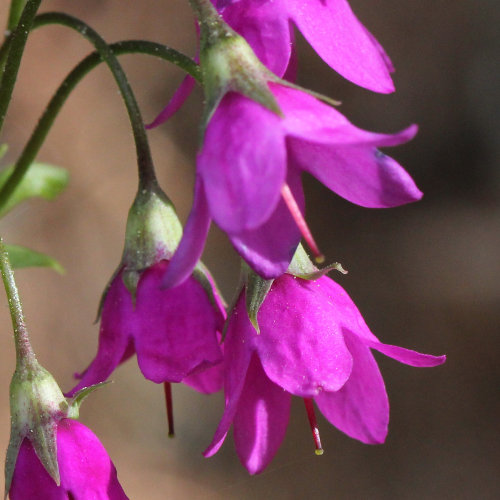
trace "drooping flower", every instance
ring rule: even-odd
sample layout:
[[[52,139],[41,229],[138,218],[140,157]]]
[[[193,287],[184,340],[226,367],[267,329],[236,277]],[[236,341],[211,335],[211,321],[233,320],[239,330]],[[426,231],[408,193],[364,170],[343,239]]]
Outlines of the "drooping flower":
[[[278,76],[283,77],[293,62],[293,34],[292,23],[296,25],[320,56],[336,71],[353,83],[377,92],[388,93],[395,91],[390,75],[394,70],[392,63],[382,47],[375,38],[357,19],[346,0],[212,0],[226,22],[238,33],[243,36],[265,67]],[[188,74],[170,101],[148,128],[155,127],[165,122],[179,109],[191,92],[195,82]]]
[[[393,70],[392,64],[381,46],[374,37],[355,16],[346,0],[240,0],[235,2],[218,2],[217,6],[221,9],[224,19],[232,28],[246,39],[259,58],[271,71],[279,76],[283,76],[290,60],[292,43],[292,24],[296,26],[322,59],[341,75],[356,84],[374,91],[384,93],[392,92],[394,88],[390,74]]]
[[[184,280],[201,254],[207,230],[212,219],[225,231],[240,254],[258,274],[266,278],[273,278],[285,272],[300,240],[301,232],[298,227],[303,209],[303,200],[300,178],[303,171],[310,173],[333,191],[351,202],[365,207],[378,208],[392,207],[418,200],[422,195],[410,176],[396,161],[378,151],[379,147],[394,146],[410,140],[416,134],[417,126],[412,126],[396,134],[379,134],[360,129],[351,124],[340,112],[302,91],[269,82],[268,86],[281,111],[281,116],[243,95],[232,92],[225,95],[211,118],[205,134],[203,147],[197,158],[197,184],[193,206],[178,252],[174,257],[166,281],[172,285]],[[295,213],[290,202],[296,202]]]
[[[223,311],[219,305],[214,304],[200,283],[193,276],[175,289],[162,290],[159,285],[168,266],[168,260],[161,260],[142,272],[137,288],[135,302],[123,282],[121,271],[113,280],[103,303],[97,355],[82,375],[78,384],[71,393],[90,385],[106,380],[118,365],[136,353],[139,366],[145,378],[157,383],[186,381],[187,376],[204,370],[221,362],[222,355],[217,336],[223,325]],[[208,372],[207,386],[201,392],[214,392],[220,389],[220,378],[213,372]],[[195,383],[195,388],[203,387]]]
[[[14,340],[16,352],[16,367],[10,383],[10,436],[5,463],[5,499],[9,495],[11,500],[60,500],[64,499],[85,500],[95,499],[124,500],[128,499],[117,479],[116,470],[103,446],[91,431],[73,419],[77,419],[82,401],[98,386],[89,387],[77,393],[72,400],[66,400],[54,378],[37,360],[30,341],[14,276],[7,251],[0,238],[0,271],[8,299],[14,332]]]
[[[388,430],[389,410],[388,399],[382,377],[370,350],[374,349],[405,364],[418,367],[436,366],[446,361],[444,356],[437,357],[382,343],[370,331],[357,308],[342,287],[325,276],[311,282],[285,274],[274,282],[258,313],[259,334],[254,327],[247,313],[243,291],[230,317],[225,342],[225,351],[227,359],[225,374],[225,410],[212,442],[205,452],[205,456],[211,456],[220,448],[232,423],[236,448],[240,460],[250,473],[259,473],[269,464],[283,440],[288,422],[292,395],[304,398],[311,412],[313,400],[330,423],[351,437],[368,444],[383,443]]]
[[[9,494],[11,500],[29,500],[33,499],[50,500],[58,500],[70,498],[76,500],[104,499],[108,500],[124,500],[128,498],[125,494],[117,478],[116,470],[105,449],[96,436],[86,427],[77,421],[70,419],[61,419],[57,426],[57,458],[60,476],[60,486],[56,483],[41,463],[30,440],[26,438],[22,442],[15,467]]]
[[[171,204],[158,187],[152,189],[139,189],[138,195],[130,211],[127,225],[125,249],[120,265],[103,297],[98,350],[94,359],[80,377],[79,383],[71,390],[70,395],[84,387],[106,380],[117,366],[136,353],[139,366],[145,378],[157,383],[184,382],[205,393],[215,392],[221,388],[221,368],[213,368],[223,360],[218,337],[224,323],[225,313],[211,277],[201,263],[184,283],[175,289],[164,290],[160,287],[162,278],[169,265],[169,261],[179,241],[182,229]]]

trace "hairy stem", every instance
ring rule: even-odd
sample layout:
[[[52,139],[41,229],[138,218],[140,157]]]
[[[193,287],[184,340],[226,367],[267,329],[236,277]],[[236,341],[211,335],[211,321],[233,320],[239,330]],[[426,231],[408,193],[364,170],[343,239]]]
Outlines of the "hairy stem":
[[[36,358],[31,346],[19,296],[8,254],[1,238],[0,239],[0,269],[8,301],[14,332],[14,338],[16,350],[16,359],[18,368],[21,364],[34,366],[36,363]]]
[[[3,125],[12,94],[26,42],[39,6],[42,0],[28,0],[20,17],[9,44],[10,45],[0,85],[0,132]]]

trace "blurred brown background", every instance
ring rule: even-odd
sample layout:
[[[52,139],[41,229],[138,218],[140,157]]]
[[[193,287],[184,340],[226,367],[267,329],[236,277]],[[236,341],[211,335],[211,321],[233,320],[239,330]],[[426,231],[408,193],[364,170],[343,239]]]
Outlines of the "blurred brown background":
[[[380,340],[436,354],[447,353],[449,362],[441,368],[418,370],[378,356],[392,406],[390,432],[386,445],[370,447],[351,440],[319,418],[325,454],[318,458],[314,454],[303,405],[296,400],[287,437],[277,457],[262,475],[250,478],[238,461],[230,438],[216,457],[206,460],[199,453],[209,442],[222,411],[222,396],[206,397],[179,385],[174,388],[177,437],[167,440],[162,387],[144,381],[133,359],[114,374],[115,383],[93,395],[83,407],[82,421],[91,427],[110,451],[125,489],[131,499],[331,499],[491,499],[500,497],[499,470],[500,223],[499,48],[499,8],[497,0],[389,0],[373,1],[351,0],[353,10],[382,43],[396,64],[396,94],[388,96],[373,94],[340,79],[299,39],[300,83],[344,101],[341,110],[359,127],[391,133],[416,121],[421,129],[415,141],[388,152],[404,164],[426,195],[420,203],[387,211],[367,210],[347,203],[311,179],[305,179],[309,222],[329,260],[340,260],[350,272],[346,277],[335,276],[350,294]],[[137,187],[133,143],[126,114],[114,83],[104,66],[88,76],[68,101],[38,158],[70,169],[71,185],[54,204],[35,200],[18,208],[2,221],[1,233],[9,242],[26,245],[56,256],[67,270],[65,277],[41,268],[17,273],[34,346],[40,360],[67,390],[72,386],[72,373],[85,367],[95,352],[98,327],[92,324],[99,297],[121,254],[126,214]],[[2,140],[10,145],[8,161],[15,160],[51,95],[64,76],[91,49],[83,39],[63,27],[46,27],[35,32],[30,39]],[[191,15],[186,0],[87,0],[83,1],[45,0],[42,11],[60,10],[80,16],[110,41],[139,37],[159,41],[194,55],[195,49]],[[149,133],[160,180],[185,221],[191,202],[197,125],[201,98],[197,91],[173,121]],[[122,57],[147,121],[152,119],[179,83],[183,75],[170,65],[144,56]],[[8,385],[15,363],[6,303],[2,297],[0,311],[0,450],[6,448],[9,430]],[[236,282],[238,260],[222,234],[213,229],[204,258],[229,299]],[[7,0],[0,5],[0,19],[6,19]]]

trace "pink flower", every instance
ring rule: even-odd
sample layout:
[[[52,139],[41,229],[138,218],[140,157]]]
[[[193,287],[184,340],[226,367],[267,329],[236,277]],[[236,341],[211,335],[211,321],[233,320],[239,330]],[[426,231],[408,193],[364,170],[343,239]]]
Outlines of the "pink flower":
[[[122,500],[127,498],[117,478],[116,470],[105,449],[96,436],[86,427],[77,421],[65,418],[59,421],[57,431],[57,458],[60,475],[60,487],[56,483],[43,466],[35,452],[31,442],[27,437],[22,441],[15,468],[9,493],[11,500],[61,500],[70,498],[76,500],[106,499],[113,500]]]
[[[188,276],[201,254],[209,225],[212,219],[226,232],[237,250],[256,272],[266,278],[277,277],[286,271],[301,237],[296,218],[292,216],[284,190],[289,189],[298,206],[303,210],[303,198],[300,179],[302,171],[310,173],[337,194],[360,206],[375,208],[392,207],[418,200],[422,194],[406,171],[394,160],[378,151],[377,147],[394,146],[410,140],[418,130],[415,125],[396,134],[390,135],[369,132],[355,127],[338,111],[304,92],[269,82],[269,86],[284,116],[279,116],[247,97],[231,92],[225,95],[209,123],[205,135],[204,144],[197,161],[197,184],[192,212],[185,228],[183,240],[172,260],[166,281],[171,286],[180,282]]]
[[[307,281],[288,275],[284,275],[275,281],[258,314],[260,334],[256,332],[247,315],[243,292],[229,320],[225,345],[227,361],[225,375],[225,410],[212,442],[205,452],[205,457],[215,454],[223,443],[229,428],[233,424],[236,449],[241,462],[252,474],[261,472],[270,462],[277,451],[284,437],[289,417],[291,394],[314,401],[328,421],[349,436],[369,444],[383,443],[387,434],[389,415],[389,404],[383,380],[370,349],[375,349],[403,363],[418,367],[428,367],[443,364],[445,356],[437,357],[382,343],[371,333],[358,310],[345,291],[331,279],[323,277],[315,281]]]
[[[293,34],[292,23],[296,25],[304,36],[326,63],[347,79],[358,85],[377,92],[388,93],[395,91],[390,74],[394,69],[388,56],[375,38],[357,19],[346,0],[212,0],[216,7],[220,10],[225,21],[238,33],[245,38],[263,64],[276,75],[283,77],[293,62]],[[190,94],[194,86],[194,79],[188,74],[168,104],[148,128],[155,127],[165,122],[179,109]]]
[[[225,313],[213,290],[212,298],[193,275],[175,290],[160,290],[160,283],[169,262],[162,259],[141,273],[134,302],[122,279],[122,272],[118,273],[112,282],[103,303],[98,351],[96,357],[82,375],[79,384],[71,390],[71,395],[80,389],[106,380],[117,366],[136,353],[139,366],[144,376],[154,382],[184,382],[205,393],[215,392],[220,389],[221,383],[220,367],[216,367],[223,359],[217,335],[224,323]]]
[[[223,9],[222,13],[225,20],[235,31],[244,36],[262,62],[275,74],[283,76],[290,60],[292,43],[292,24],[296,25],[299,30],[322,59],[341,75],[356,84],[371,90],[384,93],[392,92],[394,88],[390,74],[393,70],[392,64],[380,45],[355,16],[346,0],[241,0],[217,2],[217,6]]]

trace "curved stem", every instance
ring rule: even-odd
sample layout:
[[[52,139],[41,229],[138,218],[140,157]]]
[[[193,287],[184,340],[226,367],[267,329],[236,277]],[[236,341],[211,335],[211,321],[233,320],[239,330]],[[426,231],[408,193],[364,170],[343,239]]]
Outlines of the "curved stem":
[[[29,33],[32,27],[33,22],[41,2],[41,0],[28,0],[19,20],[19,21],[10,41],[10,46],[4,69],[0,87],[0,132],[2,128],[10,101],[17,76],[21,60]]]
[[[8,301],[14,332],[14,336],[16,352],[17,367],[24,362],[24,366],[36,364],[36,358],[30,343],[21,303],[7,251],[0,237],[0,269]]]
[[[7,31],[10,32],[16,28],[24,8],[26,4],[26,0],[11,0],[11,2],[7,26]]]
[[[22,179],[34,160],[59,112],[69,95],[86,74],[103,62],[101,56],[98,52],[94,52],[83,60],[72,70],[61,84],[46,108],[17,162],[11,175],[0,191],[0,211]],[[108,46],[114,55],[138,53],[154,56],[174,63],[184,69],[196,79],[200,81],[200,74],[198,65],[188,57],[166,46],[152,42],[139,40],[132,40],[115,43]],[[36,19],[35,24],[43,22]]]
[[[40,15],[39,19],[45,20],[47,23],[58,24],[68,27],[78,32],[89,41],[92,43],[110,69],[122,95],[130,120],[133,132],[136,147],[139,175],[139,180],[140,188],[150,187],[156,184],[156,176],[154,170],[152,158],[141,113],[135,97],[122,68],[109,46],[99,34],[84,22],[67,14],[57,13],[48,13]]]

